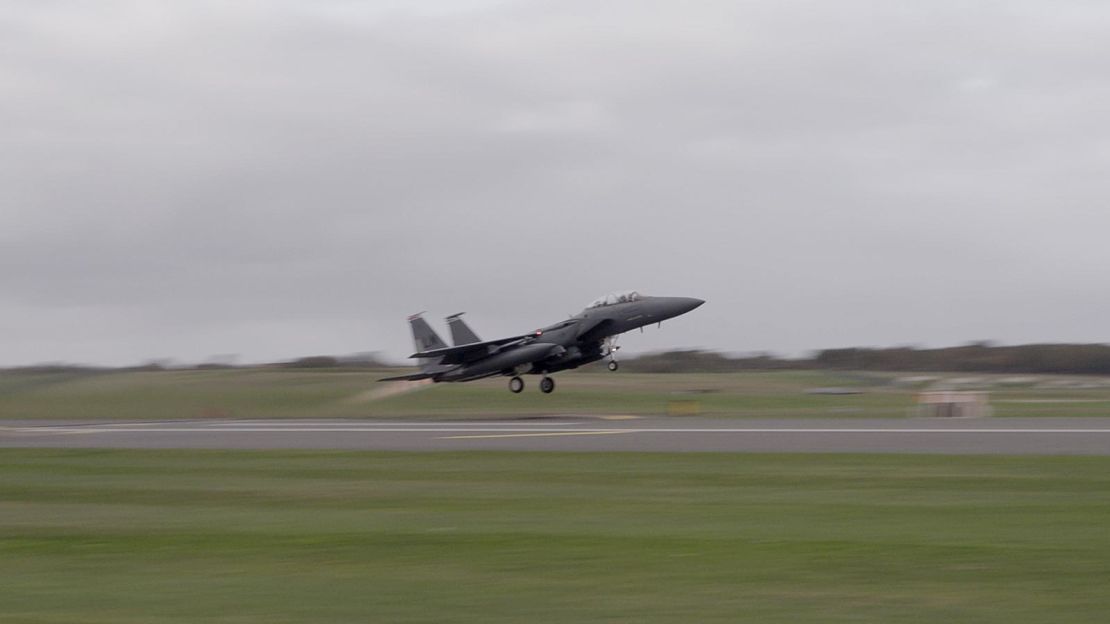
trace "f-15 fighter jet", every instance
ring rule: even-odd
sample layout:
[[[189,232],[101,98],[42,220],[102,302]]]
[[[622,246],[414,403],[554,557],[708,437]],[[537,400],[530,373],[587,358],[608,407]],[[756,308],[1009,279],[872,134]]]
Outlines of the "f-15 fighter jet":
[[[525,388],[521,374],[541,374],[540,390],[548,394],[555,389],[555,381],[548,374],[573,368],[609,357],[608,370],[616,371],[619,365],[615,358],[615,339],[619,334],[682,315],[702,305],[704,301],[696,298],[643,296],[633,290],[608,295],[594,301],[580,313],[568,319],[530,333],[482,342],[457,314],[447,318],[455,346],[447,346],[420,314],[409,317],[417,352],[410,356],[418,361],[420,373],[387,378],[380,381],[429,379],[435,382],[462,382],[500,375],[509,376],[509,390],[517,394]]]

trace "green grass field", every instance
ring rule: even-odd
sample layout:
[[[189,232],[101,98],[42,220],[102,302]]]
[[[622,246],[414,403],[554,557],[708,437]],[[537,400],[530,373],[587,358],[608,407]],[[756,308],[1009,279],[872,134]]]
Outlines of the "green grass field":
[[[403,393],[404,385],[376,383],[386,373],[345,370],[236,369],[93,373],[36,373],[0,372],[0,419],[48,419],[297,418],[332,417],[375,418],[415,417],[464,418],[479,416],[589,413],[654,415],[666,413],[673,399],[695,399],[702,414],[736,417],[904,417],[912,413],[919,386],[894,383],[896,374],[864,374],[827,371],[791,371],[724,374],[642,374],[600,371],[563,373],[557,377],[559,386],[552,396],[539,393],[536,377],[529,377],[527,390],[518,396],[508,392],[503,377],[464,384],[418,385]],[[1040,387],[1023,385],[991,387],[992,402],[997,416],[1110,416],[1110,387]],[[807,390],[821,387],[855,388],[861,394],[843,395],[807,394]]]
[[[0,459],[0,623],[107,623],[483,622],[1105,622],[1110,608],[1110,458],[788,455],[247,452],[2,450]]]

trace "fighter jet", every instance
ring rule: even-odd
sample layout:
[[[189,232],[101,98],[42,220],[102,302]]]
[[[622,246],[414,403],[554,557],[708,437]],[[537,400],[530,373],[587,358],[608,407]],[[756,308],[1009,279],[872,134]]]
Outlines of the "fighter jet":
[[[421,372],[415,374],[386,378],[379,381],[430,379],[435,382],[462,382],[500,375],[509,376],[509,390],[519,394],[524,388],[523,374],[543,375],[538,386],[543,393],[551,393],[556,385],[550,374],[607,358],[609,371],[618,370],[616,337],[623,333],[685,314],[705,303],[698,298],[644,296],[634,290],[609,294],[594,301],[581,312],[567,319],[530,333],[483,342],[461,319],[461,313],[446,317],[455,346],[447,346],[420,314],[409,317],[417,352],[409,357],[417,360]]]

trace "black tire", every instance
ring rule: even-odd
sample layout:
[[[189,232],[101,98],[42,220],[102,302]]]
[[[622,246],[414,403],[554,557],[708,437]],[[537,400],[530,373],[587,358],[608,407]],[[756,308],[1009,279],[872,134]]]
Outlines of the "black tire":
[[[546,393],[551,393],[555,388],[555,384],[554,379],[548,377],[544,377],[540,382],[540,388],[541,392]]]
[[[524,387],[524,381],[520,376],[515,376],[510,379],[509,384],[509,388],[511,392],[515,393],[519,393],[523,391]]]
[[[609,362],[607,366],[609,371],[614,371],[614,372],[618,370],[619,366],[618,362],[614,360],[613,360]]]

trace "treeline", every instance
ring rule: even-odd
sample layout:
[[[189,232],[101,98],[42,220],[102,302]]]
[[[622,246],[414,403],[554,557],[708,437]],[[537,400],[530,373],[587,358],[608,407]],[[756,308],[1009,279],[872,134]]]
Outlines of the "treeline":
[[[805,358],[784,358],[766,353],[733,355],[701,350],[677,350],[620,359],[622,371],[651,373],[673,373],[688,372],[721,373],[763,370],[827,369],[873,371],[969,372],[1015,374],[1073,374],[1110,375],[1110,344],[1042,344],[1002,346],[981,342],[956,347],[925,349],[911,347],[826,349]],[[347,356],[313,356],[269,364],[242,366],[248,368],[318,369],[352,369],[375,370],[398,367],[373,352]],[[193,365],[174,365],[169,362],[151,362],[139,366],[113,369],[109,368],[62,364],[51,364],[5,369],[10,372],[49,374],[83,374],[122,371],[144,371],[242,368],[232,363],[209,363]]]
[[[85,374],[123,372],[150,372],[184,370],[225,370],[262,368],[281,369],[349,369],[376,370],[396,368],[398,364],[386,361],[376,352],[342,356],[334,356],[324,355],[303,357],[287,361],[257,364],[238,364],[228,361],[195,363],[177,363],[171,360],[156,360],[133,366],[115,367],[61,363],[53,363],[11,367],[0,369],[8,373],[53,375],[60,374]]]
[[[770,354],[760,354],[741,356],[730,356],[718,352],[697,350],[676,350],[642,355],[620,361],[621,370],[646,373],[721,373],[760,370],[777,370],[811,368],[813,365],[809,359],[783,359]]]
[[[818,352],[812,360],[813,366],[819,368],[863,370],[986,372],[997,373],[1041,373],[1110,375],[1110,344],[1039,344],[1008,346],[996,346],[989,343],[974,343],[963,346],[931,349],[920,349],[905,347],[876,349],[862,348],[831,349]]]
[[[1014,374],[1073,374],[1110,375],[1110,344],[1043,344],[999,346],[981,342],[955,347],[924,349],[909,347],[879,348],[847,348],[822,350],[808,358],[782,358],[767,354],[732,356],[710,351],[684,350],[650,354],[622,361],[622,368],[629,371],[658,373],[677,372],[736,372],[752,370],[825,369],[873,371],[968,372]]]
[[[377,352],[343,356],[318,355],[302,357],[293,360],[245,366],[247,368],[311,369],[355,369],[376,370],[390,368],[397,365],[384,361]],[[228,363],[204,363],[189,368],[204,369],[231,369],[244,367]]]

